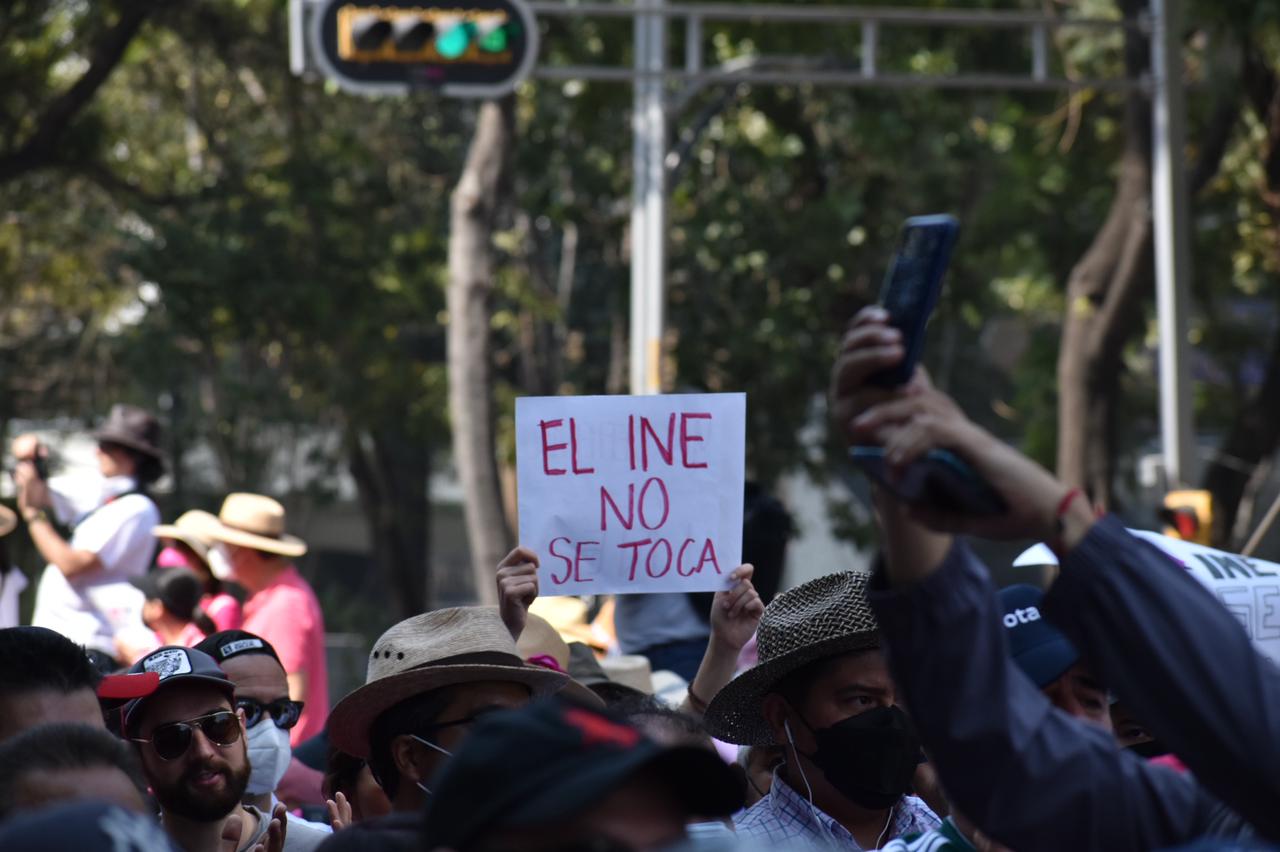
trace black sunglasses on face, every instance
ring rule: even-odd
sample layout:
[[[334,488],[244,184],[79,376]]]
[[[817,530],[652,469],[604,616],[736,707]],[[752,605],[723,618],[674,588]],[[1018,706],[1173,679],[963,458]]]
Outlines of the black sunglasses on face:
[[[214,746],[225,747],[235,743],[240,739],[241,727],[238,715],[231,711],[220,711],[184,721],[169,723],[155,727],[149,739],[129,738],[134,742],[149,743],[162,760],[173,760],[179,758],[189,750],[196,727]]]
[[[298,722],[305,703],[284,698],[277,699],[266,703],[250,698],[237,698],[237,707],[245,712],[245,727],[252,727],[260,721],[264,712],[269,713],[275,725],[281,729],[288,730],[295,726]]]

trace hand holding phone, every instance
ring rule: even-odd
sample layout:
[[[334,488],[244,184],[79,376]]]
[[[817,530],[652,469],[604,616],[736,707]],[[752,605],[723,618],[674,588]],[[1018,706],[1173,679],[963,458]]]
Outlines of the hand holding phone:
[[[871,383],[884,387],[895,387],[908,383],[922,355],[928,320],[937,303],[943,280],[959,230],[958,222],[954,217],[943,214],[908,218],[903,226],[898,247],[888,266],[879,302],[889,315],[889,324],[901,333],[904,357],[895,367],[884,369],[870,378]]]

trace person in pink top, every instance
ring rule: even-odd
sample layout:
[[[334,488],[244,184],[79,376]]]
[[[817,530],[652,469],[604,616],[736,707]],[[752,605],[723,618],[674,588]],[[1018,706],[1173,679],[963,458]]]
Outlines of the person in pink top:
[[[164,645],[194,646],[204,639],[212,625],[200,608],[201,582],[195,573],[185,568],[157,568],[129,583],[144,593],[146,599],[142,611],[143,624],[154,633],[152,640],[139,643],[124,634],[116,636],[117,658],[130,664]]]
[[[323,730],[329,709],[323,614],[313,590],[290,561],[306,553],[306,542],[285,533],[285,511],[272,497],[236,492],[227,497],[218,516],[219,526],[211,535],[225,549],[233,578],[248,591],[242,628],[263,638],[274,647],[287,674],[290,699],[305,702],[302,715],[289,734],[294,747]]]
[[[242,602],[229,590],[230,567],[214,547],[213,531],[220,527],[217,517],[203,510],[188,510],[173,523],[154,527],[151,533],[161,541],[162,549],[155,559],[158,567],[183,567],[194,571],[202,581],[203,593],[200,603],[201,608],[213,623],[213,632],[225,630],[240,629],[243,623]]]

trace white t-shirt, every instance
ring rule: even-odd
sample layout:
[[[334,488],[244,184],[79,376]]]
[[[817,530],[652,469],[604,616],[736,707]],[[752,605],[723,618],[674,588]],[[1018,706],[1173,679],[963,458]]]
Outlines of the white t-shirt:
[[[52,481],[54,510],[62,521],[75,525],[69,544],[73,549],[96,552],[103,568],[69,580],[54,564],[47,565],[38,585],[33,624],[54,630],[80,644],[115,656],[114,636],[120,631],[141,626],[142,593],[127,582],[147,572],[157,545],[151,530],[161,522],[158,508],[146,495],[125,493],[137,487],[128,476],[85,482],[73,489],[56,480]]]
[[[21,592],[27,588],[28,581],[24,574],[17,567],[11,566],[7,568],[0,566],[0,628],[7,628],[19,625],[19,599]]]

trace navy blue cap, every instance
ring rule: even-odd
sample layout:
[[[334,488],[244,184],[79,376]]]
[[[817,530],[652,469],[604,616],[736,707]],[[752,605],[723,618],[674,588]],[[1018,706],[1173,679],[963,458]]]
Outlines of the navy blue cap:
[[[1079,660],[1079,653],[1073,644],[1041,615],[1043,592],[1034,586],[1021,584],[1000,589],[999,595],[1002,607],[1004,625],[1012,658],[1017,665],[1038,687],[1043,689],[1059,678]]]
[[[117,852],[181,852],[154,820],[105,801],[82,800],[53,806],[11,818],[0,827],[0,848],[8,852],[86,852],[90,850],[113,850]]]
[[[731,815],[743,805],[743,788],[739,779],[714,751],[690,746],[662,747],[614,715],[554,697],[511,711],[496,712],[481,719],[461,747],[434,778],[426,818],[426,848],[445,847],[464,850],[488,831],[500,828],[524,828],[553,824],[581,813],[644,770],[652,770],[692,817],[717,818]]]

